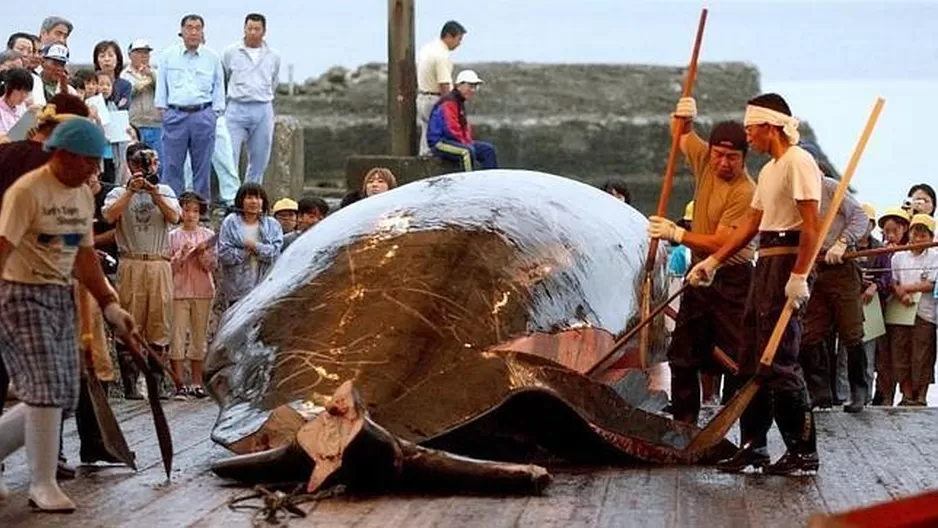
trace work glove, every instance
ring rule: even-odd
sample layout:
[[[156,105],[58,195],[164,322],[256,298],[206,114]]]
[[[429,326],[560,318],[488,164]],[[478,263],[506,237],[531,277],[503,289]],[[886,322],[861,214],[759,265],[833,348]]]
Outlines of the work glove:
[[[667,240],[681,244],[686,230],[678,226],[673,222],[665,218],[654,216],[649,217],[648,233],[650,237]]]
[[[721,264],[712,256],[705,259],[693,267],[687,277],[688,282],[695,287],[707,287],[711,285],[714,279],[716,271]]]
[[[791,301],[793,306],[796,310],[802,307],[809,300],[810,294],[807,282],[807,274],[800,274],[792,273],[785,287],[785,295]]]
[[[846,250],[846,241],[842,239],[838,239],[827,251],[825,255],[825,262],[828,264],[841,264],[843,261],[843,256]]]
[[[105,319],[113,328],[118,337],[127,342],[131,339],[136,330],[136,324],[131,314],[125,310],[116,302],[111,302],[103,309],[103,315]]]
[[[697,111],[695,99],[692,97],[683,97],[679,99],[674,112],[674,117],[693,119],[697,115]]]

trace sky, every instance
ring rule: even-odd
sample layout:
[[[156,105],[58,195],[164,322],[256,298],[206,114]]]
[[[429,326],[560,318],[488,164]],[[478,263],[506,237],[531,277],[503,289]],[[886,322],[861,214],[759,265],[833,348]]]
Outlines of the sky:
[[[569,0],[474,0],[460,3],[416,0],[416,46],[436,37],[444,21],[456,18],[470,31],[453,57],[455,62],[524,61],[547,63],[632,63],[684,65],[688,60],[701,6],[710,9],[701,55],[701,61],[746,61],[760,68],[763,90],[774,90],[786,97],[797,116],[810,122],[819,134],[821,144],[840,171],[844,169],[877,95],[886,98],[885,110],[854,178],[859,198],[882,208],[898,203],[913,182],[937,182],[934,159],[924,154],[932,149],[931,128],[922,117],[938,87],[938,2],[879,1],[717,0],[704,3],[689,1]],[[198,5],[189,0],[164,0],[154,4],[109,0],[30,0],[0,17],[0,29],[37,31],[43,17],[53,14],[65,16],[77,25],[70,42],[73,58],[90,63],[90,51],[97,40],[114,39],[125,44],[134,38],[148,38],[157,49],[175,43],[181,16],[192,11],[205,17],[208,44],[220,50],[240,38],[244,14],[256,10],[268,17],[268,42],[282,53],[284,65],[293,64],[297,81],[320,74],[333,65],[353,66],[386,59],[387,0],[283,0],[263,3],[251,0],[229,0]]]

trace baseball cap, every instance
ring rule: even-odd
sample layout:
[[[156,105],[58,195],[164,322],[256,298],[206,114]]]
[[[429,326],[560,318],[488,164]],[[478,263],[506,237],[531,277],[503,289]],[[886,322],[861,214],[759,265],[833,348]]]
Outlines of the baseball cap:
[[[886,220],[890,218],[895,218],[902,221],[906,223],[910,222],[911,218],[909,214],[905,209],[894,207],[885,210],[883,214],[878,221],[878,227],[883,228]]]
[[[81,117],[71,117],[55,127],[50,137],[44,142],[44,150],[60,149],[77,155],[91,157],[101,157],[104,150],[108,143],[100,127],[88,119]]]
[[[455,83],[458,85],[463,83],[474,84],[483,84],[484,82],[477,74],[474,70],[463,70],[457,75]]]
[[[152,51],[153,49],[149,44],[147,40],[143,39],[134,39],[130,44],[128,49],[129,51],[142,50]]]
[[[41,50],[41,55],[43,59],[53,60],[64,63],[68,63],[69,59],[69,50],[64,44],[58,43],[45,45]]]
[[[289,211],[298,212],[298,206],[297,202],[288,198],[284,198],[277,201],[273,206],[273,213],[275,214],[282,211]]]
[[[931,233],[935,233],[935,219],[929,215],[925,214],[917,214],[912,217],[910,224],[910,229],[917,225],[921,225],[927,228]]]

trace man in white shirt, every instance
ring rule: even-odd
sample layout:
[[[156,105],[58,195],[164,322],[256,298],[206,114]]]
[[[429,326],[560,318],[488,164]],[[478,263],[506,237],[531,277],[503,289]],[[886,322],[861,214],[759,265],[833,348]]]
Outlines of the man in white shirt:
[[[230,133],[235,166],[239,166],[242,144],[247,142],[247,166],[244,181],[262,184],[265,171],[269,162],[274,128],[274,118],[273,101],[278,82],[281,59],[277,51],[269,47],[264,39],[266,32],[266,19],[262,14],[253,13],[246,15],[243,39],[227,48],[223,54],[222,61],[228,84],[226,114],[227,126]]]
[[[420,135],[418,150],[420,156],[431,156],[430,148],[427,141],[427,125],[431,111],[440,96],[447,94],[453,89],[452,72],[453,67],[450,57],[451,52],[458,47],[467,31],[460,23],[451,20],[445,23],[440,32],[440,37],[424,45],[419,51],[416,58],[417,86],[416,110]]]
[[[817,470],[819,466],[816,442],[816,428],[805,381],[798,360],[802,324],[799,310],[807,303],[809,296],[808,277],[815,259],[814,252],[820,229],[819,209],[822,195],[821,172],[813,157],[799,146],[798,120],[794,118],[788,105],[779,94],[769,93],[750,99],[746,108],[744,122],[748,143],[756,150],[772,156],[760,172],[748,215],[722,247],[691,270],[687,279],[695,286],[709,286],[720,264],[744,248],[757,233],[760,245],[743,323],[746,330],[745,343],[739,354],[740,375],[746,376],[758,375],[762,380],[757,392],[742,415],[740,421],[742,447],[736,455],[717,464],[722,471],[741,472],[750,466],[763,469],[764,473],[786,475]],[[796,311],[787,324],[771,365],[762,366],[760,359],[786,303],[790,301]],[[779,460],[771,465],[767,447],[767,434],[774,418],[788,450]]]

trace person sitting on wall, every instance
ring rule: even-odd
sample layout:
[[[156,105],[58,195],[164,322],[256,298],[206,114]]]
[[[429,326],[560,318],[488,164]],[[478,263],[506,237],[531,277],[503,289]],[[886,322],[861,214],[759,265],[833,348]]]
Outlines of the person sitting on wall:
[[[498,168],[495,148],[491,143],[472,140],[472,130],[466,116],[465,103],[472,100],[476,91],[483,82],[473,70],[464,70],[457,75],[455,89],[440,98],[431,111],[428,123],[427,137],[432,154],[443,159],[458,162],[466,173],[475,169],[493,169]]]

